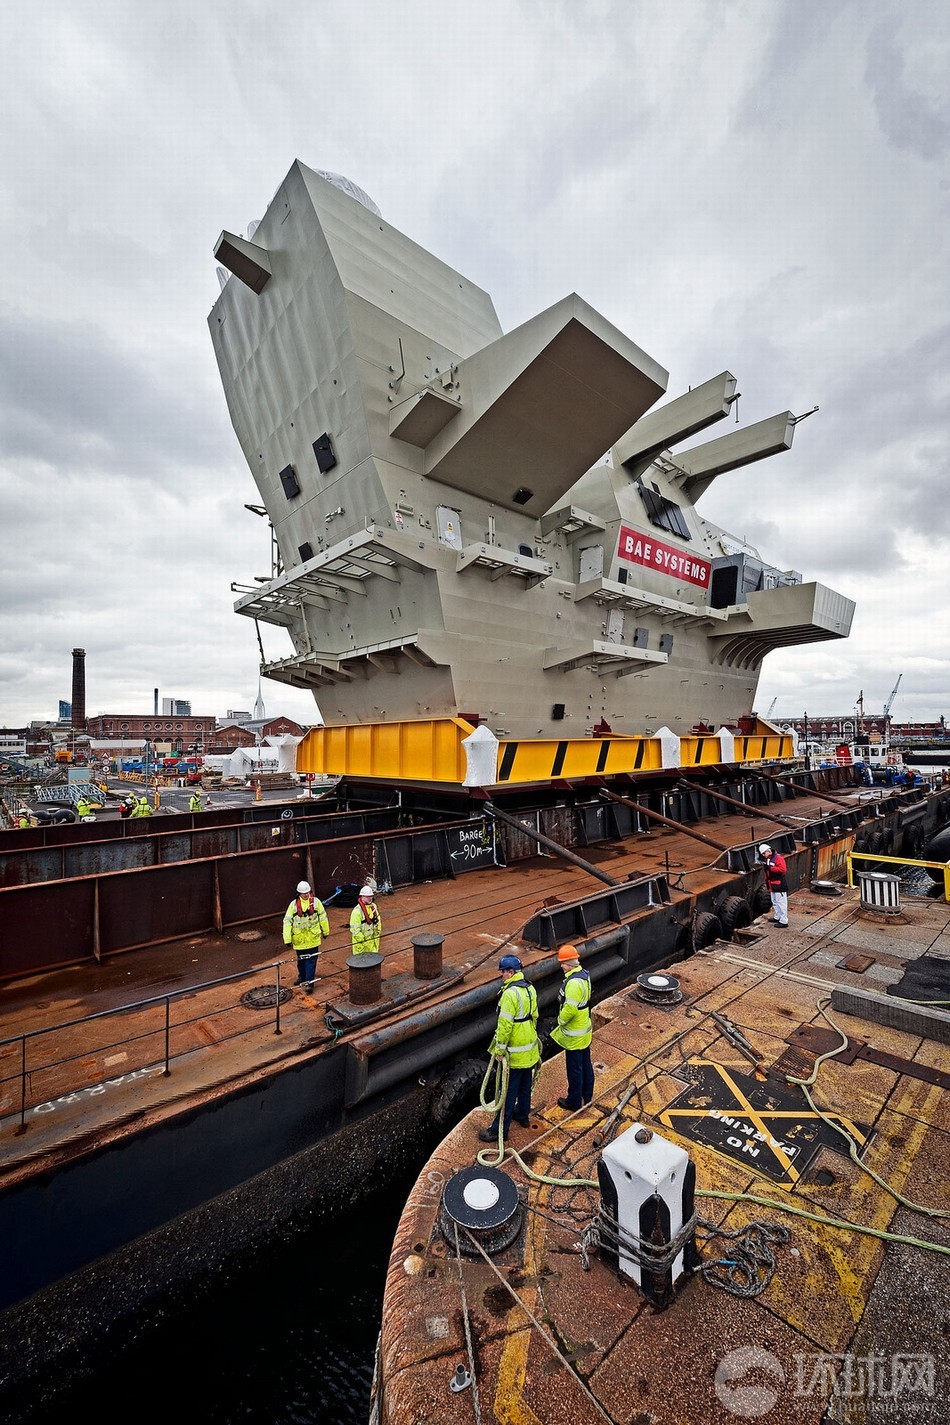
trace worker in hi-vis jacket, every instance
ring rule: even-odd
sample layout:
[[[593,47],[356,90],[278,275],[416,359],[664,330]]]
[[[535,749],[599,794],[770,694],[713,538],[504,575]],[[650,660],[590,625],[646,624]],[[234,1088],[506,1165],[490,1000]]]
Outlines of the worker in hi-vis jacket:
[[[365,884],[360,891],[357,904],[352,910],[349,923],[352,945],[352,954],[380,953],[381,919],[375,900],[373,888]]]
[[[537,1033],[538,1003],[535,988],[524,979],[521,959],[511,954],[506,954],[498,961],[502,981],[496,1029],[488,1052],[500,1059],[507,1058],[509,1069],[508,1087],[503,1112],[503,1137],[507,1138],[512,1121],[523,1127],[530,1127],[531,1097],[535,1068],[540,1062],[540,1045]],[[497,1112],[492,1124],[478,1133],[481,1141],[498,1142],[499,1116]]]
[[[287,908],[283,922],[283,944],[294,947],[297,964],[297,979],[295,983],[301,985],[305,993],[311,993],[314,987],[319,952],[322,941],[330,932],[328,916],[324,905],[314,894],[308,881],[300,881],[298,885],[296,895]]]
[[[594,1089],[594,1074],[591,1057],[592,1027],[590,1008],[591,986],[589,972],[582,967],[577,949],[572,943],[559,948],[558,959],[565,978],[559,992],[559,1009],[557,1023],[551,1034],[552,1041],[564,1049],[568,1087],[566,1097],[558,1099],[558,1106],[573,1111],[592,1101]]]

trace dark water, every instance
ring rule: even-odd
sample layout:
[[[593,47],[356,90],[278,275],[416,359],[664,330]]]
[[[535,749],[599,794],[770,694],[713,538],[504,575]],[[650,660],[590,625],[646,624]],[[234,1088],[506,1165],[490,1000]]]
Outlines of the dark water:
[[[188,1300],[162,1304],[136,1331],[132,1340],[103,1344],[102,1360],[94,1362],[92,1372],[58,1390],[53,1402],[16,1416],[25,1425],[74,1425],[78,1419],[93,1419],[100,1425],[120,1420],[139,1425],[339,1425],[367,1425],[385,1274],[398,1219],[420,1163],[331,1220],[299,1224],[255,1247],[185,1294]]]

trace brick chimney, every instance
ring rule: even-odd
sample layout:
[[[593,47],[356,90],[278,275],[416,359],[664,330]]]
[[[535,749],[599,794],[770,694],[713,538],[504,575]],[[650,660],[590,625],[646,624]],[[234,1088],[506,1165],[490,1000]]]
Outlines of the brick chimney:
[[[72,699],[71,726],[73,731],[86,731],[85,676],[85,649],[75,647],[72,651],[73,666],[72,679]]]

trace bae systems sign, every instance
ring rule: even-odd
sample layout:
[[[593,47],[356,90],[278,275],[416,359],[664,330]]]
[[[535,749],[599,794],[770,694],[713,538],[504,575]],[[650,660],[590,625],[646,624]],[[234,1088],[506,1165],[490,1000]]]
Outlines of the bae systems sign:
[[[631,563],[642,565],[704,588],[710,587],[711,563],[696,557],[678,548],[639,533],[632,529],[621,525],[618,547],[619,558]]]

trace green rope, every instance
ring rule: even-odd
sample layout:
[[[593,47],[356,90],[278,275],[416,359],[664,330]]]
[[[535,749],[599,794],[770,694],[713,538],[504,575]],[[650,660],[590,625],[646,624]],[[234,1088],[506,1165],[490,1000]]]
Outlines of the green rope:
[[[325,1024],[332,1037],[333,1043],[345,1033],[345,1025],[335,1025],[331,1014],[327,1013],[325,1016]]]
[[[507,1157],[516,1161],[525,1176],[535,1182],[559,1187],[600,1186],[596,1180],[585,1178],[558,1178],[536,1173],[526,1164],[520,1154],[504,1142],[504,1105],[506,1100],[509,1078],[509,1064],[507,1055],[500,1057],[493,1054],[483,1079],[480,1091],[480,1106],[498,1117],[498,1134],[497,1149],[487,1148],[480,1150],[475,1159],[484,1166],[498,1167]],[[489,1100],[489,1081],[494,1073],[496,1083],[493,1094]],[[533,1087],[541,1067],[540,1062],[535,1068],[532,1083]],[[498,1156],[491,1156],[496,1151]]]
[[[831,1002],[830,997],[824,997],[817,1002],[818,1011],[842,1041],[838,1046],[825,1052],[817,1057],[811,1073],[806,1080],[789,1075],[785,1076],[789,1083],[801,1087],[811,1109],[818,1117],[847,1142],[850,1159],[901,1205],[921,1215],[938,1218],[950,1217],[950,1212],[924,1206],[906,1198],[882,1178],[859,1157],[856,1142],[849,1132],[815,1104],[810,1089],[816,1082],[823,1062],[840,1054],[848,1045],[848,1037],[826,1012],[825,1006]]]
[[[753,1194],[698,1189],[694,1190],[696,1196],[735,1202],[743,1201],[753,1203],[846,1231],[872,1236],[881,1240],[911,1245],[950,1256],[950,1247],[908,1236],[892,1233],[879,1229],[863,1226],[822,1214],[814,1213]]]

